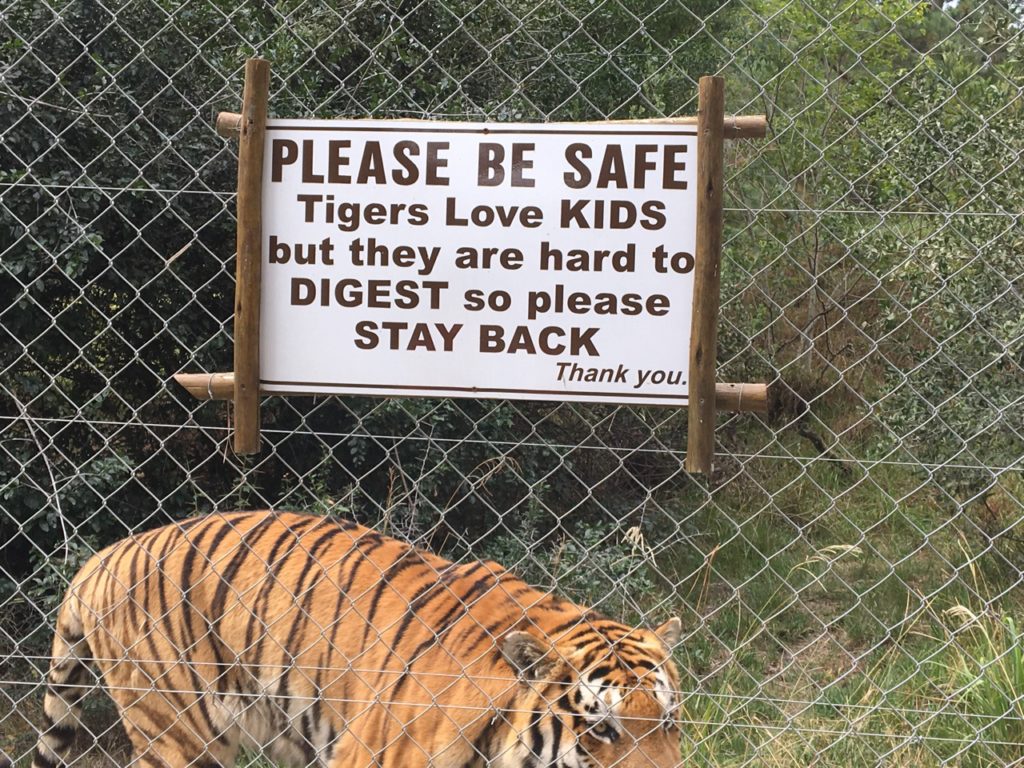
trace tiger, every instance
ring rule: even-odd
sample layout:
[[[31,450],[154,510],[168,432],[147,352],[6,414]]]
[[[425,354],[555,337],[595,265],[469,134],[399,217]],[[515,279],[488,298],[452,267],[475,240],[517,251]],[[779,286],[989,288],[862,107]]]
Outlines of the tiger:
[[[654,629],[633,627],[531,586],[494,561],[456,563],[351,521],[292,512],[228,512],[193,518],[131,536],[92,556],[72,579],[59,609],[44,697],[44,720],[32,761],[33,768],[59,768],[65,761],[80,728],[81,698],[101,680],[114,702],[132,748],[131,765],[170,768],[231,766],[240,754],[262,753],[277,764],[334,768],[599,768],[675,768],[681,765],[679,672],[671,654],[681,635],[681,621],[675,617]]]

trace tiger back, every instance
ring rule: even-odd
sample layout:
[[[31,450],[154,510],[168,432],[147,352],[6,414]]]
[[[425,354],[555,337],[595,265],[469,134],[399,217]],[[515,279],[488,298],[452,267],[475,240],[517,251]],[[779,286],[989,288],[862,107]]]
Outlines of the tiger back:
[[[261,751],[280,764],[364,768],[512,766],[662,768],[679,765],[678,673],[668,653],[681,631],[677,618],[652,631],[630,627],[533,588],[494,562],[454,563],[354,523],[291,513],[228,513],[189,520],[130,537],[93,556],[72,581],[59,613],[44,708],[46,720],[33,761],[34,768],[62,766],[77,730],[82,695],[91,688],[95,668],[116,703],[138,766],[232,766],[240,747]]]

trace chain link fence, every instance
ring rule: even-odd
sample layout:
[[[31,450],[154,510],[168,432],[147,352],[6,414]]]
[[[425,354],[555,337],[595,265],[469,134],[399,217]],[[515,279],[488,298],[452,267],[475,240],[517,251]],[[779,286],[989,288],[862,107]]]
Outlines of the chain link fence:
[[[683,763],[708,766],[1019,765],[1024,756],[1024,589],[1024,160],[1024,5],[1014,0],[732,0],[279,0],[253,4],[211,0],[0,0],[0,750],[26,766],[44,721],[42,695],[58,604],[70,578],[92,553],[131,534],[212,510],[275,508],[350,518],[456,561],[495,559],[534,585],[634,626],[655,626],[676,615]],[[767,113],[769,137],[728,145],[718,380],[770,382],[769,414],[718,414],[715,473],[705,480],[682,472],[687,415],[679,410],[510,401],[294,397],[263,401],[263,452],[245,459],[230,450],[230,406],[196,402],[170,382],[173,374],[231,368],[235,146],[214,133],[213,116],[239,108],[244,59],[255,54],[272,61],[271,115],[582,121],[694,114],[698,76],[724,74],[729,114]],[[124,764],[130,750],[109,700],[88,698],[77,765]]]

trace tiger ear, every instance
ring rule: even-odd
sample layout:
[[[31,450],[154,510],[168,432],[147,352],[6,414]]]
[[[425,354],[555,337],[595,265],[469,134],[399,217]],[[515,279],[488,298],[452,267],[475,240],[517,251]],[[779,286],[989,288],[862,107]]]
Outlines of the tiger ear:
[[[655,633],[666,647],[670,650],[678,643],[681,637],[681,621],[679,617],[673,617],[655,629]]]
[[[529,633],[522,631],[515,631],[507,634],[501,642],[501,651],[503,656],[515,671],[522,682],[532,682],[550,679],[550,675],[556,664],[552,647],[544,643]]]

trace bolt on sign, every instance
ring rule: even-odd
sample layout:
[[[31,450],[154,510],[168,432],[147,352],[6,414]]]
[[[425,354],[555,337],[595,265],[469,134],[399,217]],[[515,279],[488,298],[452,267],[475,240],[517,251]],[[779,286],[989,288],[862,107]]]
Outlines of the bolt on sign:
[[[266,119],[266,62],[249,61],[242,115],[221,113],[218,129],[240,137],[238,282],[234,376],[219,375],[218,390],[230,389],[236,404],[236,451],[257,450],[259,393],[498,398],[687,406],[694,410],[695,378],[710,386],[696,387],[706,433],[713,427],[715,400],[735,409],[760,409],[760,385],[717,385],[714,381],[714,334],[718,305],[718,252],[721,234],[721,140],[729,125],[720,110],[694,119],[625,123],[507,124],[374,120]],[[763,118],[732,118],[734,135],[763,135]],[[178,380],[212,398],[214,378],[184,376]],[[720,91],[721,79],[705,78]],[[245,400],[254,417],[241,412]]]

